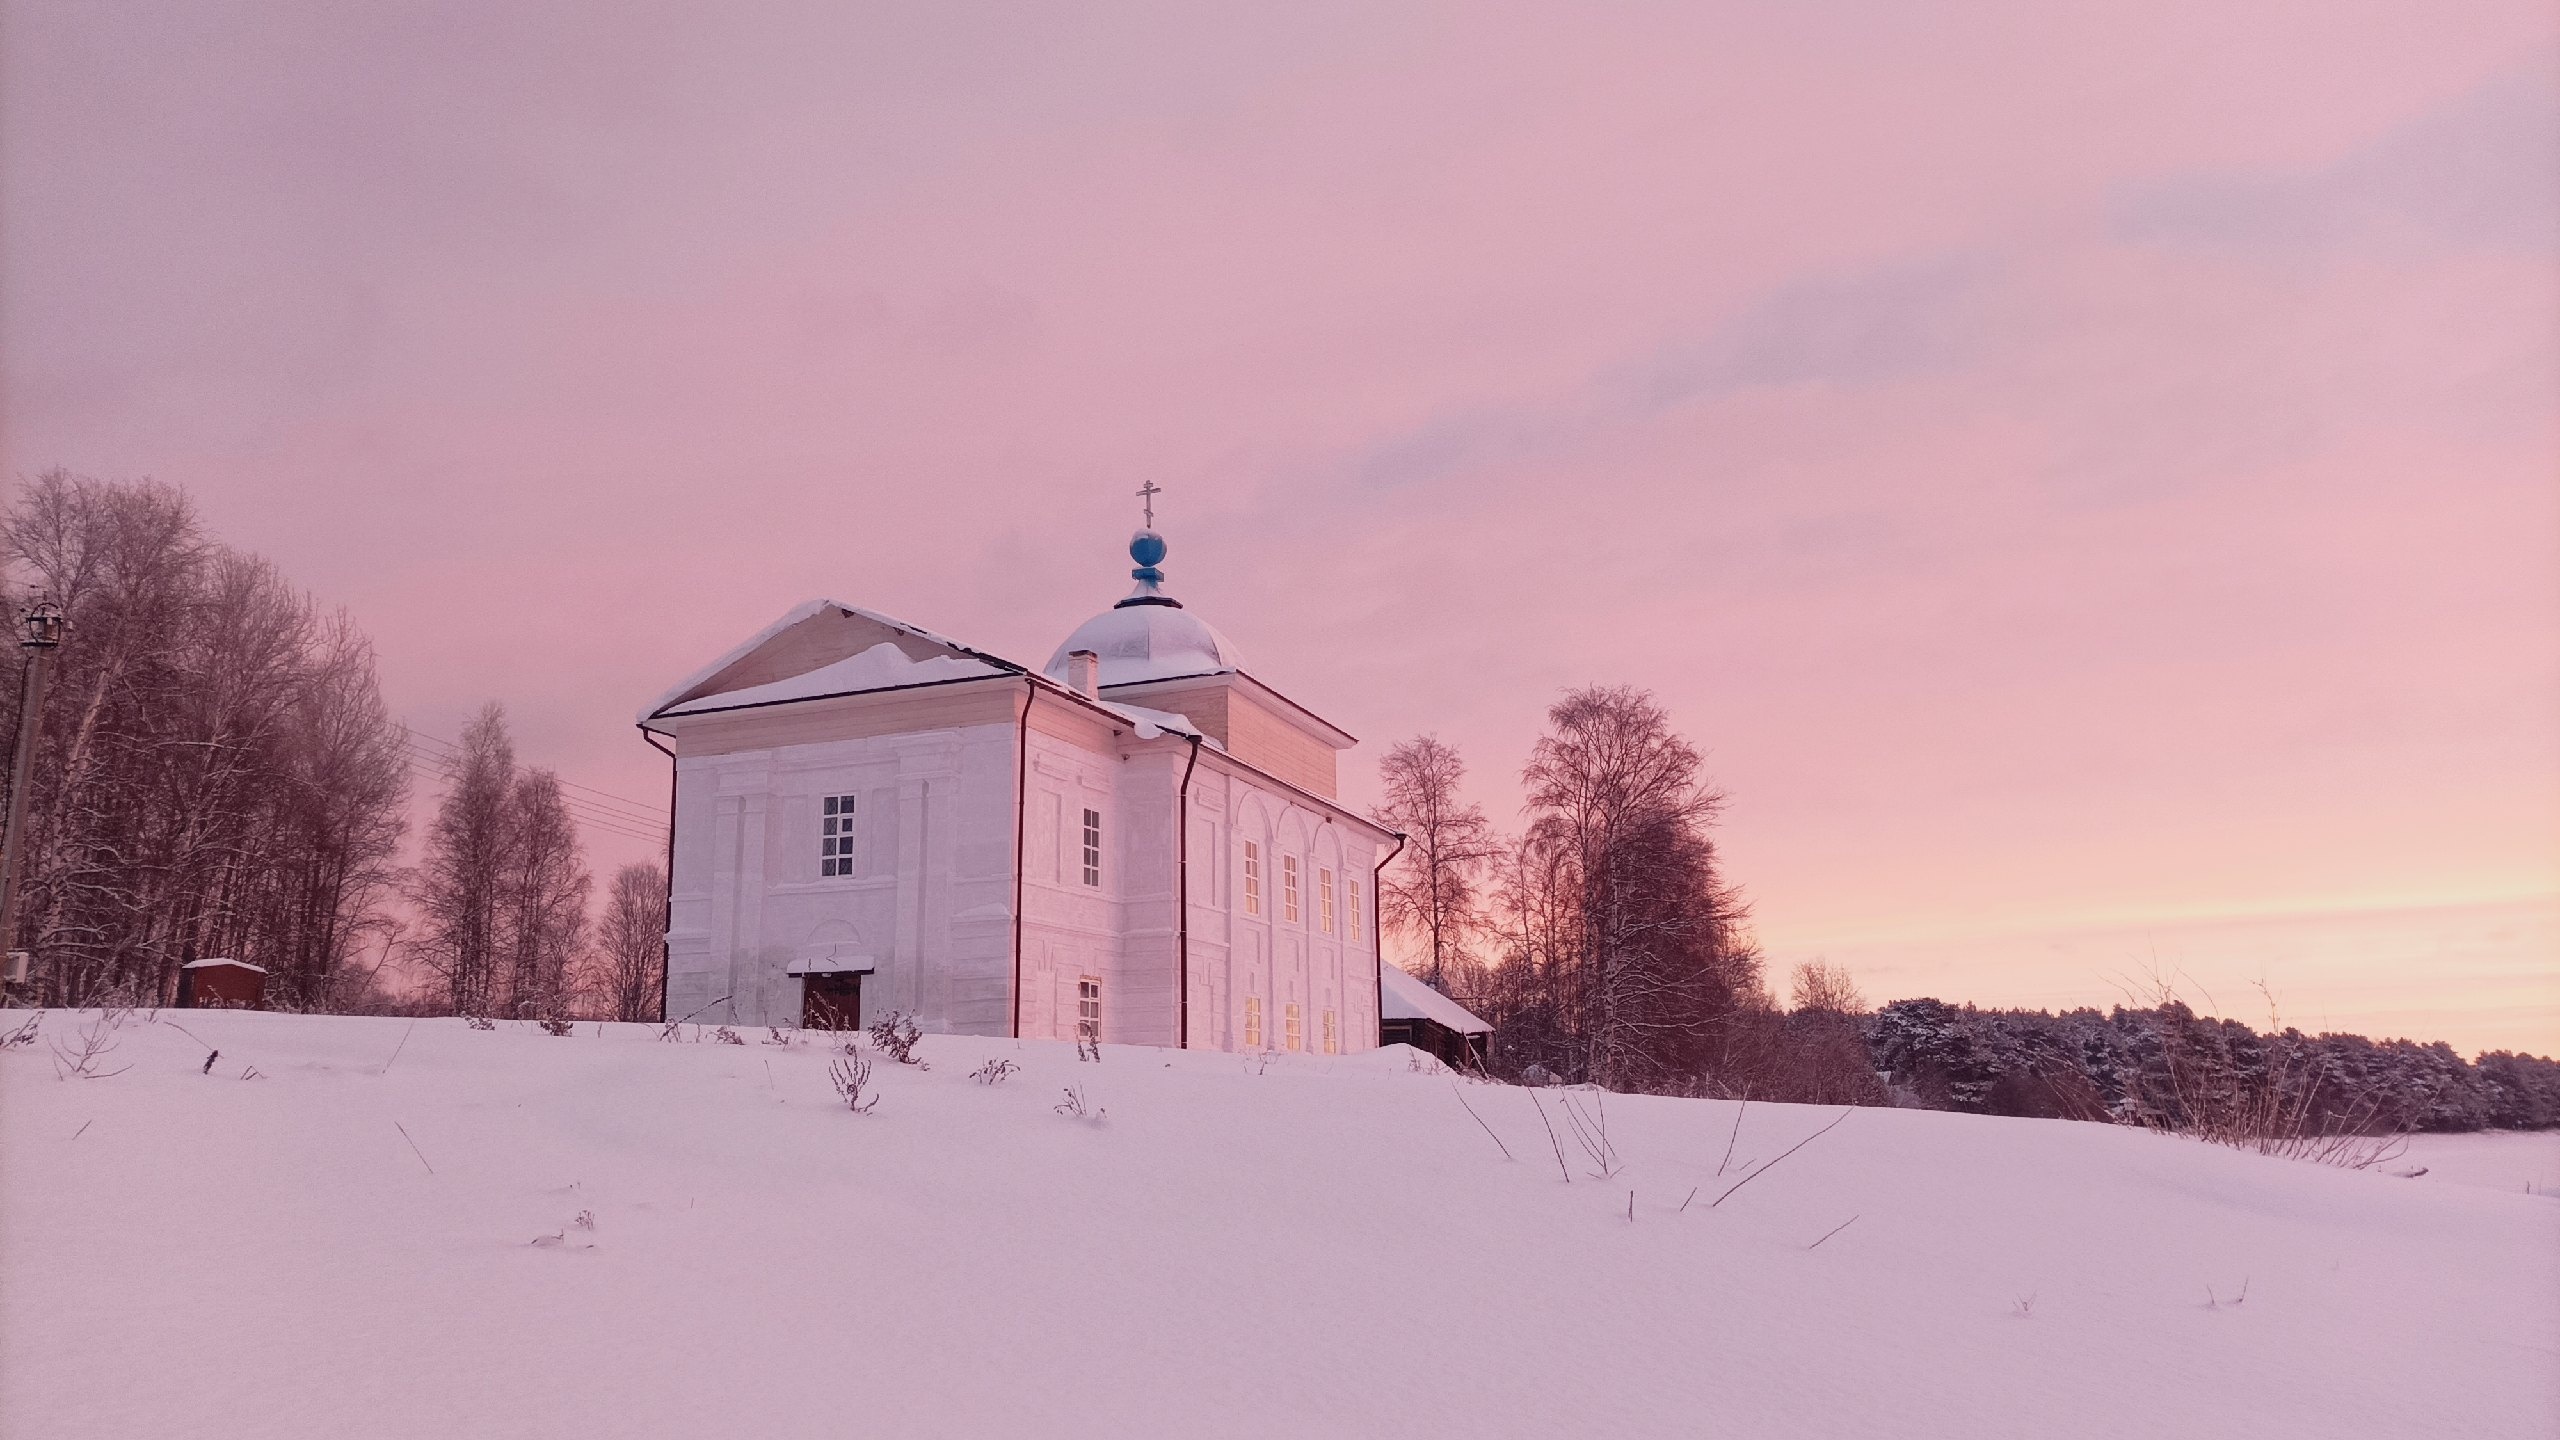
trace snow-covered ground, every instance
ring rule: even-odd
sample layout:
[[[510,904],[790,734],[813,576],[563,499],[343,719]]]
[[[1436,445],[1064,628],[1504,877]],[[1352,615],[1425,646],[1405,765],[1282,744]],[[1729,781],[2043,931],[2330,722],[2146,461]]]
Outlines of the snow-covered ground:
[[[2560,1199],[2560,1131],[2416,1135],[2408,1139],[2406,1151],[2388,1163],[2389,1170],[2402,1174],[2423,1170],[2425,1178],[2441,1182],[2466,1184]]]
[[[1474,1085],[1412,1070],[1409,1053],[1272,1060],[1112,1048],[1096,1066],[1061,1046],[927,1037],[928,1071],[877,1063],[879,1108],[856,1117],[835,1099],[822,1044],[661,1044],[647,1027],[472,1031],[461,1023],[174,1011],[121,1029],[104,1078],[58,1080],[45,1044],[0,1053],[0,1432],[13,1437],[947,1435],[2542,1436],[2560,1422],[2560,1199],[2500,1184],[2342,1172],[2104,1126],[1863,1110],[1772,1168],[1761,1168],[1839,1112],[1775,1106],[1729,1104],[1612,1096],[1605,1121],[1624,1170],[1597,1179],[1553,1093]],[[1070,1084],[1104,1117],[1084,1122],[1054,1109]],[[990,1057],[1022,1066],[998,1087],[968,1077]],[[53,1014],[44,1035],[68,1039],[87,1017]]]

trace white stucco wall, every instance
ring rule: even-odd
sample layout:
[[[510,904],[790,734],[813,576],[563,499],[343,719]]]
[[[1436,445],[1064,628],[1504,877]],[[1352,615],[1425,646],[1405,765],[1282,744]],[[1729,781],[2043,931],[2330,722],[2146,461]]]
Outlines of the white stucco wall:
[[[930,1031],[1004,1035],[1010,1027],[1013,726],[979,725],[680,758],[677,767],[677,832],[669,951],[668,1014],[754,1025],[796,1025],[801,1015],[800,982],[784,973],[794,959],[826,953],[867,957],[875,968],[863,983],[866,1015],[904,1009]],[[843,793],[857,796],[855,875],[820,876],[821,799]]]
[[[1329,812],[1250,775],[1205,767],[1191,786],[1195,880],[1192,897],[1193,1046],[1243,1050],[1248,997],[1262,1000],[1262,1048],[1285,1049],[1287,1006],[1300,1005],[1302,1049],[1323,1054],[1325,1013],[1333,1012],[1338,1054],[1375,1047],[1377,1036],[1373,868],[1384,853],[1366,831],[1329,816]],[[1258,846],[1263,884],[1258,914],[1245,907],[1245,843]],[[1284,878],[1291,858],[1298,862],[1301,902],[1295,922],[1286,916]],[[1334,896],[1332,924],[1325,925],[1322,888],[1329,872]],[[1350,896],[1356,881],[1363,913],[1354,927]],[[1216,879],[1208,894],[1198,880],[1205,873]]]
[[[743,1025],[795,1025],[801,1017],[801,982],[785,973],[794,960],[828,954],[866,959],[864,1018],[905,1010],[930,1032],[1004,1035],[1013,1027],[1014,790],[1020,733],[1015,723],[974,723],[839,740],[802,741],[679,758],[668,1014]],[[1171,1046],[1184,1041],[1179,925],[1181,780],[1191,747],[1173,736],[1142,740],[1052,696],[1057,712],[1032,725],[1024,765],[1020,1033],[1029,1038],[1072,1038],[1080,978],[1099,978],[1106,1042]],[[1247,999],[1263,1002],[1262,1048],[1286,1049],[1288,1006],[1300,1006],[1302,1050],[1324,1053],[1328,1011],[1340,1054],[1373,1047],[1377,1037],[1373,868],[1384,851],[1366,828],[1210,752],[1206,750],[1190,782],[1189,1046],[1243,1050]],[[821,800],[843,793],[857,796],[855,875],[819,875]],[[1083,883],[1084,810],[1102,815],[1101,883]],[[1244,906],[1243,845],[1260,846],[1264,890],[1258,914]],[[1286,917],[1282,881],[1289,858],[1299,863],[1301,903],[1295,922]],[[1326,927],[1322,889],[1331,874],[1333,923]]]

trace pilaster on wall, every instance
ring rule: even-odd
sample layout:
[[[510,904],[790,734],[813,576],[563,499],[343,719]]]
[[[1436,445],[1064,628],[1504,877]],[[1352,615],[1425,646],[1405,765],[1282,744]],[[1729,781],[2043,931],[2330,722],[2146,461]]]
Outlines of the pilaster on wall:
[[[763,1024],[771,1004],[761,943],[770,795],[760,791],[723,799],[734,808],[737,839],[735,872],[733,878],[733,927],[729,932],[731,1019]]]
[[[930,805],[930,780],[910,776],[898,780],[895,934],[893,939],[895,1007],[917,1014],[925,1009],[919,981],[923,956],[922,931],[927,835]]]

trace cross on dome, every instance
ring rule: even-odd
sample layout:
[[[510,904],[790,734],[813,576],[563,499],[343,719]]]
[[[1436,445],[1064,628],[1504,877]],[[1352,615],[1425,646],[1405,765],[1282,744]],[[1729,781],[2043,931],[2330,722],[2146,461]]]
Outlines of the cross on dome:
[[[1147,525],[1134,533],[1128,545],[1136,585],[1128,596],[1078,629],[1053,656],[1043,672],[1063,679],[1069,653],[1091,649],[1100,659],[1100,683],[1105,686],[1187,675],[1222,673],[1240,668],[1232,643],[1162,589],[1165,578],[1161,565],[1170,549],[1164,537],[1152,528],[1152,499],[1163,491],[1151,479],[1137,491]]]

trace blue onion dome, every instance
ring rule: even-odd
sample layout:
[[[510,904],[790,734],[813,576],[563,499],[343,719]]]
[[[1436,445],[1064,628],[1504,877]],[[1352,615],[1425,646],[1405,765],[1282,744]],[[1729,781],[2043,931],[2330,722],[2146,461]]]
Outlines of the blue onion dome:
[[[1137,568],[1131,573],[1136,585],[1131,594],[1078,628],[1051,658],[1044,671],[1054,678],[1065,679],[1067,655],[1076,650],[1092,650],[1099,657],[1099,683],[1104,686],[1237,670],[1241,664],[1233,643],[1162,590],[1165,577],[1161,567],[1169,548],[1164,538],[1150,528],[1135,532],[1127,550]]]
[[[1159,566],[1168,552],[1168,545],[1162,536],[1150,529],[1141,529],[1134,534],[1128,548],[1137,568],[1132,571],[1132,578],[1139,583],[1130,596],[1117,603],[1121,606],[1158,605],[1180,608],[1180,603],[1159,589],[1165,577]]]

